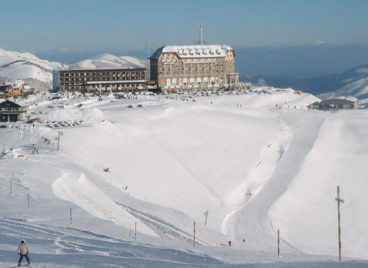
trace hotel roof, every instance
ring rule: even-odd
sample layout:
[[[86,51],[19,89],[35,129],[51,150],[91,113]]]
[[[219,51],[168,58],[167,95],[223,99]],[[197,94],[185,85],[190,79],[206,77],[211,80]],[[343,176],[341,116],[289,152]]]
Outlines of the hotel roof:
[[[176,53],[179,58],[192,58],[215,57],[225,57],[227,52],[234,50],[230,46],[226,45],[188,45],[184,46],[164,46],[159,48],[155,52],[150,58],[157,58],[163,53]]]

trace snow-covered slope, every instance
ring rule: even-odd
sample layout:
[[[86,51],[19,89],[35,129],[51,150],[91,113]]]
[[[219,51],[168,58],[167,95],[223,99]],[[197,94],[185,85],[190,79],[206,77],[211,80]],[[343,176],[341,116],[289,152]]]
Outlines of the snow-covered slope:
[[[142,67],[145,67],[145,61],[133,57],[127,56],[120,56],[122,57],[115,56],[111,54],[102,54],[91,58],[82,60],[71,64],[69,68],[76,69],[87,69],[106,68],[104,69],[113,68],[111,69],[118,68]]]
[[[247,75],[243,76],[244,81],[249,81],[256,85],[266,85],[283,88],[288,87],[312,93],[322,99],[334,98],[344,96],[353,96],[359,99],[361,103],[368,103],[368,65],[362,65],[341,73],[310,78],[281,77],[277,76],[253,76]]]
[[[296,95],[291,89],[257,88],[248,93],[202,97],[185,95],[155,96],[140,95],[136,98],[116,99],[112,96],[104,96],[101,102],[96,97],[68,96],[50,102],[46,96],[29,100],[32,116],[40,117],[41,123],[30,124],[18,123],[11,128],[0,128],[0,201],[3,205],[0,213],[0,246],[0,263],[11,266],[10,255],[22,238],[31,245],[35,267],[107,267],[123,265],[127,267],[227,267],[248,264],[275,267],[332,267],[336,265],[337,241],[336,205],[333,197],[337,184],[341,185],[344,200],[343,222],[343,236],[344,267],[368,264],[364,261],[351,261],[350,257],[367,259],[365,234],[368,230],[365,224],[366,214],[359,212],[362,204],[368,203],[365,187],[367,152],[366,132],[368,115],[365,110],[334,113],[310,111],[305,107],[319,99],[309,94]],[[276,257],[276,229],[281,229],[281,260]],[[193,222],[196,222],[196,247],[193,249]],[[138,231],[135,242],[134,230],[136,226]],[[59,151],[57,140],[60,136]],[[207,222],[204,214],[208,211]]]
[[[341,74],[328,79],[318,78],[314,80],[314,84],[320,83],[319,88],[325,87],[324,92],[319,94],[322,98],[328,98],[342,96],[352,96],[356,97],[362,101],[367,103],[368,95],[368,65],[363,65],[365,66],[360,66]]]
[[[285,240],[292,241],[294,246],[306,253],[320,251],[330,255],[336,253],[337,213],[337,205],[334,201],[337,196],[337,188],[339,184],[342,197],[345,201],[342,205],[342,227],[344,250],[344,255],[368,258],[365,248],[368,244],[360,238],[368,236],[368,230],[363,224],[366,220],[366,209],[368,205],[366,192],[366,164],[368,160],[368,143],[364,141],[368,133],[368,112],[364,111],[351,111],[334,114],[327,114],[313,147],[287,190],[273,206],[270,212],[273,223],[284,230],[283,236]],[[314,230],[312,236],[304,237],[303,241],[299,240],[303,233],[309,233]],[[316,244],[315,239],[320,240],[324,237],[324,243]],[[308,224],[303,223],[308,219]],[[331,228],[336,231],[331,233]]]
[[[37,80],[43,83],[50,84],[52,83],[53,75],[53,71],[63,69],[68,66],[57,62],[49,62],[49,61],[40,59],[34,55],[30,53],[21,53],[12,51],[8,51],[0,49],[0,78],[13,80],[20,79],[24,80],[31,79]]]

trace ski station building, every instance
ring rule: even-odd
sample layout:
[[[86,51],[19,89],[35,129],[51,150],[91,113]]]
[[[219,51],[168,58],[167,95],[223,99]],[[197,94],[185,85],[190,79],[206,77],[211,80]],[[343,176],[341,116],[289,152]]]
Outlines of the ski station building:
[[[320,109],[323,110],[328,110],[347,109],[357,109],[359,105],[359,101],[357,98],[353,97],[340,97],[338,98],[330,99],[321,101],[320,104]]]

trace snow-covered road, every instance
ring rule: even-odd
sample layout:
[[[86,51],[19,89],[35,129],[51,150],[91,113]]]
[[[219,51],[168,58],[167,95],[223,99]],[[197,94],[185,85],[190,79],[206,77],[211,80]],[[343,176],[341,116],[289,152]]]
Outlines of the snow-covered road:
[[[280,117],[290,129],[290,136],[288,145],[268,182],[263,185],[262,189],[240,208],[226,219],[226,229],[234,239],[240,240],[245,239],[248,248],[254,249],[257,248],[262,248],[266,250],[275,250],[276,246],[276,231],[278,227],[273,225],[269,217],[268,212],[270,208],[274,203],[284,192],[297,174],[306,157],[313,146],[315,141],[318,136],[319,130],[324,118],[319,112],[295,111],[299,115],[297,116],[287,113],[281,113]],[[287,247],[283,247],[283,251],[287,248],[290,251],[293,246],[286,242]],[[280,215],[280,217],[287,217],[287,215]]]

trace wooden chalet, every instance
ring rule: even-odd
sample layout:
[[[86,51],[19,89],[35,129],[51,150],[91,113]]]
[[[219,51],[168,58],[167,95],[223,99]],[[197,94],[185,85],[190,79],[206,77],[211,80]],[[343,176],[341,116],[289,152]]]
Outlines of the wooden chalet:
[[[11,101],[7,100],[4,100],[6,101],[0,103],[0,122],[15,122],[17,121],[24,120],[24,117],[27,112],[28,107],[27,106],[23,106]]]

